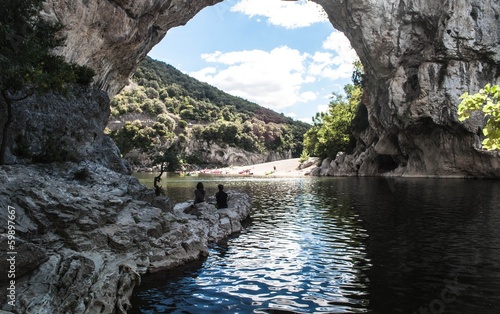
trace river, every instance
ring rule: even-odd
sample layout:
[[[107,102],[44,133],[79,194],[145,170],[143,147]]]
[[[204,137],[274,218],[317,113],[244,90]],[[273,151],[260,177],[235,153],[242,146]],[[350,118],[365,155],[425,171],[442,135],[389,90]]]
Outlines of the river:
[[[244,231],[225,242],[212,246],[208,259],[172,270],[143,276],[143,284],[134,291],[131,313],[378,313],[455,313],[500,314],[500,181],[485,180],[382,178],[206,178],[169,176],[162,182],[172,200],[179,202],[191,199],[196,182],[203,181],[208,194],[213,195],[219,182],[227,188],[246,191],[253,199],[252,219]],[[144,183],[152,183],[152,175],[141,175]]]

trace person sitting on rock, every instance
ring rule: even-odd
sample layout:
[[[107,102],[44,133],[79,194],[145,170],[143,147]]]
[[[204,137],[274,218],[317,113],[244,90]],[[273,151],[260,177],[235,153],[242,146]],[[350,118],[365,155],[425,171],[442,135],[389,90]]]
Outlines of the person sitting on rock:
[[[215,194],[216,200],[216,207],[219,208],[226,208],[228,207],[227,203],[228,195],[223,191],[224,187],[222,184],[219,184],[218,187],[219,191]]]
[[[205,201],[205,192],[204,187],[202,182],[198,182],[197,186],[196,184],[196,189],[194,192],[195,196],[194,203],[195,204],[201,203]]]

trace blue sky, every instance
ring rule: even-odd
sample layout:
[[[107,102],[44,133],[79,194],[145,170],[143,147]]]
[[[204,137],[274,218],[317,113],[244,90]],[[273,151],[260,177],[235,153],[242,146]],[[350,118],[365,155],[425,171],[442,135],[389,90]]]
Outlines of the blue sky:
[[[148,53],[150,57],[170,64],[185,73],[231,94],[236,95],[296,119],[310,123],[315,113],[326,109],[332,92],[342,92],[345,84],[349,83],[353,69],[352,64],[356,56],[344,35],[333,28],[321,7],[310,1],[250,0],[226,0],[221,3],[204,9],[185,25],[169,30],[164,39]]]

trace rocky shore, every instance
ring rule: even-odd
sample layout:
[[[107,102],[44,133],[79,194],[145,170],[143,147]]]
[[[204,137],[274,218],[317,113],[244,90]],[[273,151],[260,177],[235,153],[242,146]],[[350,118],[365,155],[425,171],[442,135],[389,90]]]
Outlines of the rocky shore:
[[[156,197],[153,191],[143,186],[133,177],[115,172],[97,163],[83,162],[36,165],[17,165],[0,167],[0,204],[1,208],[0,269],[5,270],[13,269],[15,277],[9,278],[4,270],[0,282],[1,290],[10,292],[9,285],[15,285],[14,293],[0,294],[1,310],[18,313],[125,313],[130,307],[129,298],[135,286],[140,283],[141,274],[174,267],[207,255],[209,243],[224,239],[229,235],[242,229],[242,222],[250,215],[251,205],[248,195],[230,190],[229,209],[219,210],[207,203],[200,205],[195,214],[184,213],[185,204],[175,206],[165,197]]]

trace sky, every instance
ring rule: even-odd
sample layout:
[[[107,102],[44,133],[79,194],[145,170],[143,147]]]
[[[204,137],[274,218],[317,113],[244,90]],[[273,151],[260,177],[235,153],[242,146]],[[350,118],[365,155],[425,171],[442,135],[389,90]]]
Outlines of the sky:
[[[322,8],[314,3],[306,0],[292,1],[270,0],[225,0],[220,3],[202,10],[184,26],[179,26],[168,31],[164,39],[147,54],[154,59],[168,63],[185,73],[201,81],[206,82],[228,93],[246,99],[295,119],[310,123],[316,112],[327,110],[332,92],[343,93],[343,86],[350,83],[353,69],[352,63],[357,57],[345,36],[333,28]]]

